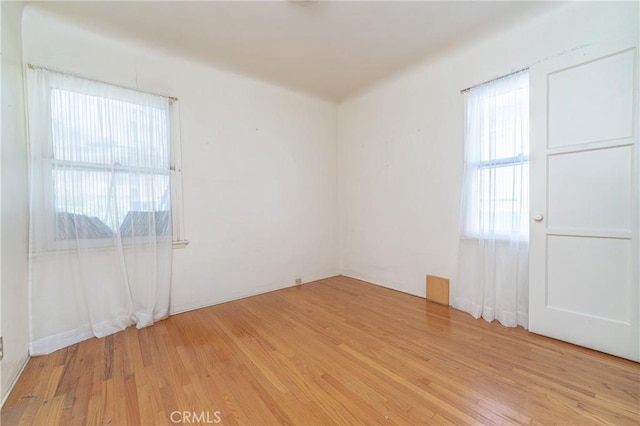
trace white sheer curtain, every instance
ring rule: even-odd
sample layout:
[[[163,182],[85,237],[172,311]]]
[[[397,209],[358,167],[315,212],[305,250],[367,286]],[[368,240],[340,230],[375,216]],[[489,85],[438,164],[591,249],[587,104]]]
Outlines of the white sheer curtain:
[[[528,72],[524,71],[473,88],[465,93],[466,114],[465,121],[465,163],[461,217],[461,236],[459,258],[458,280],[453,301],[454,307],[489,321],[496,319],[505,326],[528,326],[528,276],[529,178],[529,103]]]
[[[168,98],[127,89],[38,68],[30,68],[28,72],[28,101],[30,144],[30,269],[32,333],[31,355],[45,354],[93,336],[103,337],[134,324],[140,329],[168,315],[172,257],[170,181],[171,136],[170,103]]]

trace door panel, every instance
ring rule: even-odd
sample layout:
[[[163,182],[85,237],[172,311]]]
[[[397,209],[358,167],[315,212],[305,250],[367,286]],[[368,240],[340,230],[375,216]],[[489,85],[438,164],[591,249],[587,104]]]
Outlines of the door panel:
[[[632,135],[633,119],[634,73],[635,49],[629,49],[589,61],[579,62],[570,67],[556,70],[548,74],[549,111],[548,110],[549,130],[548,147],[561,147],[584,143],[626,138]],[[582,102],[574,102],[579,98]]]
[[[585,316],[628,323],[630,319],[630,294],[632,277],[631,258],[631,246],[629,240],[549,235],[547,239],[547,297],[546,306],[550,309],[570,312]]]
[[[531,331],[634,360],[640,361],[640,339],[639,312],[640,308],[638,230],[638,98],[637,41],[590,47],[555,58],[533,66],[530,71],[531,129],[531,218],[530,235],[531,241],[530,252],[529,327]]]
[[[553,229],[571,229],[606,232],[631,232],[631,208],[632,150],[631,146],[618,147],[575,152],[548,156],[548,226]]]

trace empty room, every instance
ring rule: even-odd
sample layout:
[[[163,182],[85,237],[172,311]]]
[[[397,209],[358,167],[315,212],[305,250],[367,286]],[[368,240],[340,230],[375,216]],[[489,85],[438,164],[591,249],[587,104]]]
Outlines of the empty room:
[[[639,76],[640,4],[636,1],[1,1],[0,337],[1,425],[286,425],[640,424],[640,229]]]

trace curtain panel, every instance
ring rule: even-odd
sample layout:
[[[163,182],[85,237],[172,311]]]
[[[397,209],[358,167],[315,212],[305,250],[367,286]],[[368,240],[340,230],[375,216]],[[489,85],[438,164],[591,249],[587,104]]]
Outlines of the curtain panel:
[[[141,92],[30,66],[27,76],[28,112],[30,150],[30,231],[31,355],[45,354],[93,336],[103,337],[135,324],[140,329],[168,316],[172,259],[171,174],[171,108],[169,98]]]
[[[497,320],[505,326],[528,326],[529,193],[529,100],[528,71],[523,71],[476,87],[465,92],[465,162],[461,211],[461,238],[460,242],[457,283],[452,306],[488,321]]]

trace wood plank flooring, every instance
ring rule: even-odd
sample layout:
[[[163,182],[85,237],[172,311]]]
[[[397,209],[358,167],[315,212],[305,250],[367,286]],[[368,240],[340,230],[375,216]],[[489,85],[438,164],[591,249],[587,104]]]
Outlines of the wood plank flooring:
[[[640,364],[481,320],[476,320],[464,313],[412,296],[344,277],[334,278],[181,314],[141,330],[131,328],[103,339],[92,339],[48,355],[32,358],[2,410],[2,425],[131,425],[194,424],[302,425],[419,424],[640,424]]]

